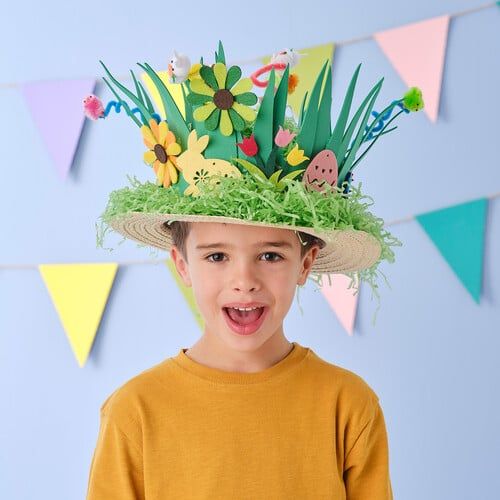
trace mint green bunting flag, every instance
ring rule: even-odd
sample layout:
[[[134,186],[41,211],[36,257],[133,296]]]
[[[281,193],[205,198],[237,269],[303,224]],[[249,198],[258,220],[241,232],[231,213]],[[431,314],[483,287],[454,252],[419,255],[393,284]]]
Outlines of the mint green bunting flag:
[[[184,297],[191,311],[201,330],[203,331],[204,327],[204,320],[197,306],[192,287],[189,287],[184,284],[181,277],[178,273],[173,261],[170,257],[164,260],[166,264],[176,282],[176,283]]]
[[[488,204],[487,197],[419,215],[415,217],[434,243],[458,277],[477,303],[479,303],[482,281],[483,255],[486,212]]]

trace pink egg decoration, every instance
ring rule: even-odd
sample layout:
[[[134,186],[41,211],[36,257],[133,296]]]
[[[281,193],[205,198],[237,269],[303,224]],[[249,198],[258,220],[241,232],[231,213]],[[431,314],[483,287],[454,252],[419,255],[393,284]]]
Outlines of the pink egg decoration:
[[[92,94],[84,98],[83,102],[84,110],[85,115],[92,120],[96,120],[104,116],[104,108],[99,98]]]
[[[332,186],[336,185],[338,177],[338,165],[336,157],[333,151],[326,149],[317,153],[310,162],[303,174],[302,181],[307,188],[321,192],[325,190],[325,182]]]

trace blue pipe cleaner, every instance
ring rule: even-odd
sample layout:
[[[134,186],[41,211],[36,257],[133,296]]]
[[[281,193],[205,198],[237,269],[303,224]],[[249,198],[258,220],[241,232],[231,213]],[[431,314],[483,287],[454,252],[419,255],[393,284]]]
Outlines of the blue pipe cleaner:
[[[375,119],[380,119],[379,123],[372,129],[363,142],[373,139],[377,134],[375,133],[381,131],[384,126],[386,121],[389,120],[393,110],[397,107],[399,107],[406,113],[411,112],[402,104],[402,100],[395,100],[390,104],[394,104],[382,115],[375,111],[371,112]],[[365,128],[365,132],[369,129],[371,125],[367,125]]]
[[[120,113],[122,107],[127,105],[122,101],[116,102],[118,101],[110,101],[106,106],[103,117],[101,118],[106,118],[110,112],[113,107],[115,109],[116,113]],[[147,120],[145,118],[142,114],[139,108],[138,107],[131,109],[131,113],[138,113],[143,123]],[[161,117],[156,113],[151,113],[151,114],[158,124],[161,120]]]

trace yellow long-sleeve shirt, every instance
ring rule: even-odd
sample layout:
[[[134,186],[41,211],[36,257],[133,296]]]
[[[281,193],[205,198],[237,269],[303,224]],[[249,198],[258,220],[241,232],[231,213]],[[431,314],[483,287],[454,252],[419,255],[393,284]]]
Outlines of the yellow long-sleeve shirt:
[[[99,434],[90,469],[87,500],[173,499],[177,500],[206,499],[229,500],[333,499],[338,500],[392,500],[387,433],[383,415],[377,395],[361,377],[348,370],[327,362],[314,353],[312,349],[293,342],[293,349],[278,363],[260,372],[246,373],[224,371],[195,362],[185,354],[186,349],[132,378],[111,394],[101,406]]]

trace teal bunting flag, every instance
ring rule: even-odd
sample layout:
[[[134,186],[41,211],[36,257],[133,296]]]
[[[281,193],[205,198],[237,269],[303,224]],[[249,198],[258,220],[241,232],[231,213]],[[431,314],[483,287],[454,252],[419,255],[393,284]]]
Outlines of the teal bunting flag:
[[[477,303],[479,303],[481,290],[486,216],[488,201],[487,197],[422,214],[415,217],[466,288]]]

